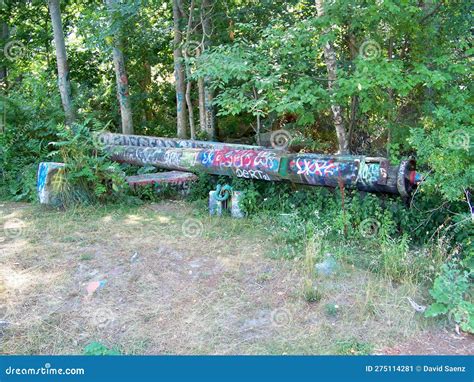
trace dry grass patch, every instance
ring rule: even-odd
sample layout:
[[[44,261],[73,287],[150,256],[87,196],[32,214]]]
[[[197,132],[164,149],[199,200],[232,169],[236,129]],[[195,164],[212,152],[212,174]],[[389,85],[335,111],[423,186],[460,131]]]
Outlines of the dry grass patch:
[[[94,340],[129,354],[329,354],[350,351],[354,348],[375,352],[407,341],[431,330],[406,301],[406,296],[418,296],[417,288],[409,285],[396,286],[373,274],[344,264],[334,276],[315,279],[323,294],[319,303],[308,303],[302,297],[305,275],[303,261],[273,260],[264,255],[275,246],[273,239],[258,229],[255,221],[208,217],[202,210],[181,200],[138,207],[111,206],[79,208],[66,211],[45,210],[38,206],[7,203],[1,205],[0,225],[17,218],[24,224],[19,235],[3,235],[0,239],[0,352],[11,354],[78,354]],[[88,284],[100,281],[107,281],[92,294],[87,292]],[[328,314],[327,305],[338,305],[337,315]]]

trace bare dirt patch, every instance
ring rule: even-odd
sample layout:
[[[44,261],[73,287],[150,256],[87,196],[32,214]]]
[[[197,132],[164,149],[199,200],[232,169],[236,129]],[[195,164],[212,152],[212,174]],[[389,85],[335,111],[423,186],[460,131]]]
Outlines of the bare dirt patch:
[[[440,329],[439,331],[433,332],[425,332],[405,342],[389,348],[382,349],[382,354],[391,355],[407,354],[408,355],[422,354],[435,355],[441,354],[448,355],[457,355],[474,354],[474,337],[471,335],[463,333],[458,334],[452,331],[449,331],[445,329]]]
[[[0,233],[0,352],[11,354],[78,354],[93,340],[129,354],[335,354],[347,349],[347,343],[366,344],[377,353],[393,351],[397,354],[450,354],[454,345],[463,354],[472,351],[472,336],[461,341],[447,336],[437,327],[431,326],[412,309],[405,299],[417,293],[412,286],[394,286],[373,274],[345,265],[333,276],[318,280],[323,296],[321,302],[309,304],[302,297],[302,261],[272,260],[265,254],[276,245],[266,230],[261,230],[253,220],[233,220],[229,218],[210,218],[202,211],[183,201],[171,201],[139,207],[92,207],[66,211],[45,210],[37,206],[8,203],[0,204],[0,227],[14,220],[22,228]],[[428,339],[434,345],[403,347],[421,339]],[[338,305],[337,315],[328,314],[327,305]]]

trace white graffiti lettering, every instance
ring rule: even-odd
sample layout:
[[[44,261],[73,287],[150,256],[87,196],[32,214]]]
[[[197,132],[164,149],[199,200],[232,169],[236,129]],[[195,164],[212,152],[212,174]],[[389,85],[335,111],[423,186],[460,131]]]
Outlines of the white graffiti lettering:
[[[237,169],[236,172],[237,177],[245,178],[248,179],[265,180],[269,181],[270,177],[264,172],[259,170],[253,170]]]
[[[179,166],[180,164],[181,152],[170,151],[166,151],[164,159],[165,163],[170,166]]]
[[[335,163],[327,161],[316,160],[312,159],[299,159],[295,162],[297,169],[297,175],[314,176],[330,176],[337,175],[338,171],[338,167]]]

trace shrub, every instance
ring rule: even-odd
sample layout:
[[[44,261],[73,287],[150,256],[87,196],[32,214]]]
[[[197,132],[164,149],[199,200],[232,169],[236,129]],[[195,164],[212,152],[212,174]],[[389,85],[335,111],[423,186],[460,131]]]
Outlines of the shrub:
[[[324,306],[326,315],[330,317],[337,317],[339,314],[340,310],[339,305],[331,303],[329,303]]]
[[[103,355],[101,356],[119,355],[121,354],[117,349],[113,348],[109,348],[101,343],[99,342],[92,342],[86,346],[85,347],[83,351],[84,356],[85,355],[92,356],[96,356]]]
[[[207,200],[209,196],[209,191],[215,187],[215,178],[207,173],[201,172],[197,174],[198,180],[192,183],[190,188],[190,192],[188,198],[193,201],[200,200]]]
[[[314,303],[318,302],[322,299],[323,295],[321,291],[316,288],[313,284],[312,280],[306,280],[303,287],[303,292],[302,292],[304,300],[309,303]]]
[[[435,302],[425,311],[426,317],[446,316],[457,324],[462,330],[470,333],[474,333],[474,305],[472,302],[472,283],[473,272],[461,268],[459,263],[455,261],[442,265],[441,272],[435,280],[430,293]]]
[[[76,124],[71,127],[58,126],[58,138],[63,140],[51,143],[58,151],[51,153],[65,162],[64,180],[61,192],[64,205],[70,205],[78,202],[87,203],[105,202],[119,199],[124,196],[124,192],[127,188],[123,172],[119,164],[111,161],[96,142],[95,135],[100,132],[100,125],[91,120],[87,120],[81,124]]]

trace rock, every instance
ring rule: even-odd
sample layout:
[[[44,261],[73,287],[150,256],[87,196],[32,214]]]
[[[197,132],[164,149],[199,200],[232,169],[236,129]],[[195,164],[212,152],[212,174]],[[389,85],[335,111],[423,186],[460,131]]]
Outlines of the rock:
[[[413,300],[409,297],[406,297],[409,302],[415,311],[422,313],[426,310],[426,306],[420,305],[418,304]]]
[[[242,208],[242,203],[244,196],[244,192],[242,191],[234,191],[232,192],[231,205],[231,216],[234,218],[244,218],[245,214]]]
[[[318,274],[325,276],[329,276],[333,274],[338,270],[339,266],[336,260],[332,255],[328,253],[326,256],[325,260],[319,263],[315,264],[315,269]]]
[[[131,258],[130,261],[132,263],[136,262],[139,256],[138,252],[134,252],[134,253]]]

